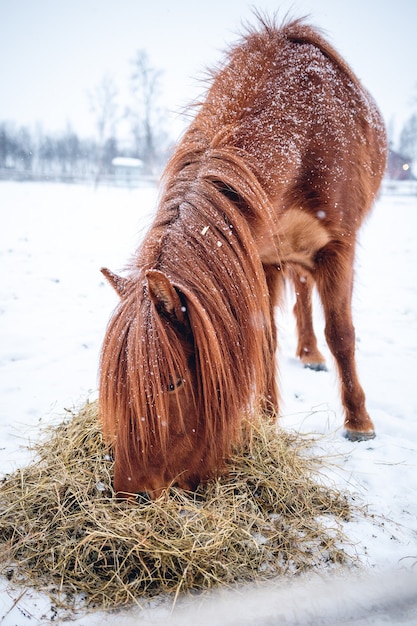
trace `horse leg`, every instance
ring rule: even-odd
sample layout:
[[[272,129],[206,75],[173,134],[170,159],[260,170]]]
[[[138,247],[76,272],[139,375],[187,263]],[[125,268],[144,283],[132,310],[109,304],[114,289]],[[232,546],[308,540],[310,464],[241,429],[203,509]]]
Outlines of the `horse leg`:
[[[318,349],[316,337],[314,331],[312,319],[312,291],[314,282],[309,272],[301,272],[297,269],[293,267],[292,274],[292,278],[295,288],[296,300],[293,311],[296,319],[298,339],[296,355],[306,367],[318,371],[326,371],[325,359]]]
[[[277,332],[275,320],[275,306],[278,304],[283,285],[283,278],[280,269],[275,265],[264,265],[264,271],[269,292],[270,310],[270,315],[272,334],[272,341],[271,350],[272,360],[269,372],[265,396],[266,408],[267,412],[274,416],[278,416],[278,391],[276,377],[276,361],[277,337]]]
[[[355,360],[355,332],[352,320],[351,305],[353,281],[353,244],[350,249],[337,252],[333,249],[323,249],[318,259],[315,276],[317,286],[323,305],[325,317],[325,333],[327,342],[332,353],[335,358],[341,382],[341,391],[342,401],[345,411],[345,436],[352,441],[368,440],[375,436],[374,426],[370,417],[365,408],[365,395],[358,378]]]

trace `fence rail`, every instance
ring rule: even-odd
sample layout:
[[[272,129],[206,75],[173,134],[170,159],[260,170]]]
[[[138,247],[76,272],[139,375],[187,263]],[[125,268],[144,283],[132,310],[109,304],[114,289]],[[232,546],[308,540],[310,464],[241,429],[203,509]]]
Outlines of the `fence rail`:
[[[122,174],[116,170],[114,173],[101,175],[97,181],[97,175],[93,172],[71,174],[73,173],[44,173],[40,172],[19,170],[4,168],[0,168],[0,181],[35,182],[48,182],[72,184],[80,184],[96,186],[110,186],[130,188],[138,188],[151,185],[157,185],[159,180],[159,175],[127,174]],[[385,195],[417,196],[417,180],[400,180],[384,179],[381,188],[381,195]]]
[[[417,196],[417,180],[400,180],[384,179],[381,190],[382,195],[386,195]]]
[[[130,188],[137,188],[150,185],[156,185],[160,177],[156,175],[145,175],[139,174],[135,176],[121,176],[119,172],[108,174],[103,174],[98,179],[96,173],[78,173],[74,174],[70,173],[47,173],[10,169],[0,169],[0,181],[31,182],[78,184],[97,186],[110,186]]]

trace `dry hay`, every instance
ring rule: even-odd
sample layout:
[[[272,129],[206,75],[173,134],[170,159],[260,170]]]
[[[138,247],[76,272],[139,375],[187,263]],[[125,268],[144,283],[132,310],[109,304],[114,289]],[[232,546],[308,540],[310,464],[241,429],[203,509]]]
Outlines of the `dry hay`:
[[[15,582],[47,592],[55,604],[69,606],[80,599],[88,607],[113,608],[164,592],[177,594],[181,591],[207,589],[219,584],[227,584],[304,571],[308,568],[343,563],[349,560],[343,548],[344,540],[340,521],[348,518],[351,511],[348,498],[318,479],[321,461],[307,455],[309,441],[265,425],[255,430],[250,447],[231,459],[229,476],[211,482],[195,494],[172,489],[155,502],[130,504],[114,499],[112,489],[112,462],[103,443],[97,416],[97,403],[87,403],[80,411],[58,427],[48,429],[46,440],[36,446],[37,461],[4,478],[0,490],[0,571]]]

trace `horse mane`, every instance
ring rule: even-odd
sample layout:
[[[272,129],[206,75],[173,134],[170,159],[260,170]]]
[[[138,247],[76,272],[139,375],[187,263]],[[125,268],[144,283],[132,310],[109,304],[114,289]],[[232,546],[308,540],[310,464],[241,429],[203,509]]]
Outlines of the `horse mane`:
[[[166,169],[164,180],[165,186],[154,223],[131,265],[126,293],[109,325],[102,351],[101,368],[100,409],[105,431],[113,440],[117,435],[119,460],[126,467],[132,467],[134,458],[151,464],[157,448],[161,463],[169,456],[166,452],[171,434],[196,427],[200,439],[208,442],[203,465],[207,469],[218,467],[241,437],[242,417],[265,401],[270,377],[269,366],[274,355],[268,288],[260,259],[254,245],[250,229],[236,198],[245,206],[248,218],[264,219],[271,213],[267,197],[238,151],[224,146],[224,136],[216,138],[208,148],[196,138],[179,148]],[[193,338],[196,362],[197,386],[195,396],[201,405],[197,407],[197,423],[193,425],[178,405],[178,415],[172,424],[165,389],[186,366],[174,333],[179,332],[158,313],[148,294],[145,274],[148,269],[157,269],[167,276],[183,298]],[[177,249],[182,250],[182,258],[177,258]]]

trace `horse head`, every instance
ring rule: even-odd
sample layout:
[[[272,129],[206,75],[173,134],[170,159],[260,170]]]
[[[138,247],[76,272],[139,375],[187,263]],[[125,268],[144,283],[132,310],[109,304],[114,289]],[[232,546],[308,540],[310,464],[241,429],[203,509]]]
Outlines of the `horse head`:
[[[196,363],[193,336],[187,311],[186,299],[165,274],[158,270],[146,270],[143,281],[123,278],[104,268],[102,272],[120,297],[120,303],[109,329],[102,356],[102,369],[107,370],[107,376],[102,377],[100,394],[104,408],[101,415],[106,433],[111,436],[115,455],[115,491],[120,495],[145,492],[152,498],[158,497],[163,489],[174,483],[185,489],[194,489],[199,481],[195,476],[201,474],[201,464],[204,463],[202,445],[203,430],[198,418]]]

